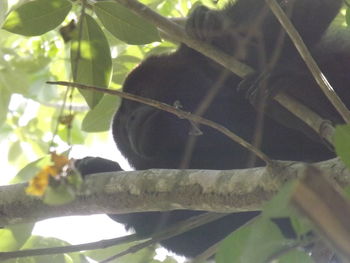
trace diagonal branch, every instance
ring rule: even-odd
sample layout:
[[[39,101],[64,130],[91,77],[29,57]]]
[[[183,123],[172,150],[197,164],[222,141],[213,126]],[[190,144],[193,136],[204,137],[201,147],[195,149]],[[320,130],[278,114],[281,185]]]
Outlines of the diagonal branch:
[[[65,86],[70,87],[74,87],[85,90],[91,90],[108,94],[120,96],[120,97],[145,104],[156,108],[173,114],[177,116],[181,119],[186,119],[190,121],[208,126],[222,133],[235,142],[254,153],[268,165],[272,164],[272,160],[266,155],[256,147],[251,144],[232,132],[224,126],[210,120],[204,118],[179,109],[179,108],[170,105],[151,99],[120,91],[102,88],[75,83],[61,81],[53,82],[49,81],[48,84],[53,84]]]
[[[160,15],[141,3],[135,0],[114,0],[130,9],[133,12],[147,20],[166,34],[170,36],[177,41],[181,42],[205,55],[237,75],[243,78],[254,71],[253,69],[237,60],[233,57],[219,50],[212,46],[190,37],[186,34],[181,26],[170,20]],[[318,134],[332,144],[332,139],[333,129],[332,125],[317,114],[300,103],[298,101],[294,100],[288,103],[285,102],[292,99],[283,94],[279,94],[275,98],[279,103],[307,124]],[[322,132],[326,130],[326,133]]]
[[[323,92],[340,114],[347,123],[350,123],[350,113],[345,105],[338,96],[320,69],[307,48],[301,37],[286,15],[282,9],[275,0],[266,0],[266,1],[270,8],[281,24],[289,36],[292,40],[299,53],[305,62],[311,73],[313,77],[316,81]]]

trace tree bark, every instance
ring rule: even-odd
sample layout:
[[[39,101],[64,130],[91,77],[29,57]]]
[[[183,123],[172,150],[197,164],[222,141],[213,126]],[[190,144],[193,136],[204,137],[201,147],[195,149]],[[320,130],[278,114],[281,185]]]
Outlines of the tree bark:
[[[0,227],[12,224],[36,221],[53,217],[76,215],[85,215],[101,213],[109,214],[148,211],[163,211],[180,209],[201,210],[226,213],[244,211],[260,210],[263,203],[271,199],[283,185],[287,181],[300,177],[304,170],[305,164],[297,162],[276,161],[273,166],[236,170],[164,170],[156,169],[140,171],[120,172],[115,172],[93,175],[86,177],[74,201],[63,205],[51,206],[46,204],[39,198],[26,195],[25,190],[27,184],[0,186]],[[350,173],[338,158],[313,164],[334,180],[342,187],[348,186],[350,182]]]

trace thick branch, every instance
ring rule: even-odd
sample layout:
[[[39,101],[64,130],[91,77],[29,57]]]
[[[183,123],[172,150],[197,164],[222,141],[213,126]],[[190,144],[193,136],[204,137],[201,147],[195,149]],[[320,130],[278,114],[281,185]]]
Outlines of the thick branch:
[[[26,195],[24,190],[27,184],[0,186],[0,226],[31,221],[36,221],[47,218],[74,215],[85,215],[99,213],[125,213],[143,211],[161,211],[181,209],[202,210],[225,213],[242,211],[259,210],[264,202],[270,199],[281,187],[286,181],[301,176],[304,167],[303,163],[289,162],[277,162],[273,168],[259,168],[221,171],[211,170],[153,170],[107,173],[87,177],[75,201],[61,206],[49,206],[43,203],[40,199]],[[342,186],[350,185],[350,173],[338,159],[328,161],[316,164],[318,168],[329,174]]]

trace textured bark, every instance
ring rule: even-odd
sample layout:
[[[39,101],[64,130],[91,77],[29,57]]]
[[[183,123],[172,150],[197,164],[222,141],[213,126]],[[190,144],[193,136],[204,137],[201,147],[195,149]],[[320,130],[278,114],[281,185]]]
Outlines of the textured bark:
[[[296,162],[276,162],[274,167],[219,171],[215,170],[153,170],[107,173],[89,176],[85,180],[74,201],[65,205],[51,206],[45,204],[39,199],[25,194],[26,184],[9,185],[0,187],[0,226],[12,224],[35,221],[47,218],[72,215],[84,215],[102,213],[123,213],[143,211],[162,211],[180,209],[203,210],[217,212],[231,212],[255,210],[259,210],[264,202],[272,198],[286,181],[300,177],[303,173],[305,164]],[[350,173],[338,159],[328,160],[314,165],[337,182],[342,187],[348,186],[350,182]]]

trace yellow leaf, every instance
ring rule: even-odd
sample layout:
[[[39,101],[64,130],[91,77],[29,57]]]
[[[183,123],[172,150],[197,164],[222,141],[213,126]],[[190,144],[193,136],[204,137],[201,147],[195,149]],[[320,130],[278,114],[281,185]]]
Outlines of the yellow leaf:
[[[66,156],[62,155],[58,155],[54,152],[52,153],[51,154],[51,160],[53,161],[54,165],[54,166],[58,171],[62,170],[63,167],[69,163],[69,159]]]
[[[48,186],[49,180],[49,176],[56,176],[57,174],[57,170],[52,166],[46,166],[46,167],[36,174],[36,175],[31,181],[30,179],[29,185],[26,189],[26,193],[30,195],[38,196],[42,196],[45,192]]]

